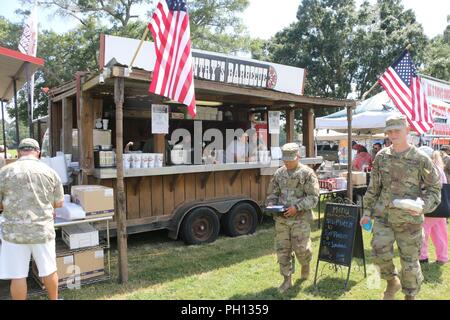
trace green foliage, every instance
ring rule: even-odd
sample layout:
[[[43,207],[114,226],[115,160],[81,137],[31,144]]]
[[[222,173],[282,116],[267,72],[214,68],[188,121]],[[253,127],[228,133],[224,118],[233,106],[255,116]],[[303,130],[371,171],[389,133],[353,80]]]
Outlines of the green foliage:
[[[400,0],[378,0],[373,6],[368,2],[363,3],[361,7],[357,10],[353,0],[303,0],[299,7],[297,15],[298,21],[275,35],[270,45],[271,58],[276,62],[307,68],[308,78],[305,90],[307,94],[338,98],[346,98],[351,91],[351,84],[355,83],[360,96],[376,81],[378,77],[395,59],[410,42],[414,45],[414,58],[417,64],[423,61],[423,51],[427,41],[420,24],[416,22],[414,13],[410,10],[404,10]]]
[[[430,41],[425,53],[426,61],[424,71],[424,73],[433,77],[445,80],[450,82],[450,14],[447,18],[448,24],[442,35],[439,35]]]

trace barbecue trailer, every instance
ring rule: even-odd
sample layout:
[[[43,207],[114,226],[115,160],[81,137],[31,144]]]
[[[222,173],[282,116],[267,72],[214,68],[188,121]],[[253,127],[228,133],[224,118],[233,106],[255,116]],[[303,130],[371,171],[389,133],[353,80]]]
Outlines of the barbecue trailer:
[[[321,165],[322,159],[314,155],[314,108],[354,107],[355,101],[337,100],[303,96],[305,70],[291,67],[197,50],[193,52],[197,117],[193,120],[186,112],[186,107],[160,96],[149,94],[148,89],[151,81],[155,55],[152,42],[145,42],[132,68],[128,67],[134,50],[138,45],[138,40],[102,35],[100,51],[100,74],[77,73],[74,80],[51,90],[49,94],[49,125],[50,153],[54,156],[58,150],[72,155],[72,161],[80,163],[73,184],[97,184],[113,188],[116,201],[115,216],[112,228],[117,228],[117,219],[122,219],[128,234],[166,229],[173,240],[181,237],[188,244],[198,244],[214,241],[222,229],[229,237],[254,233],[271,177],[280,165],[279,117],[281,112],[286,114],[286,141],[294,141],[294,110],[302,109],[303,132],[305,155],[300,162],[313,166]],[[227,152],[225,142],[221,151],[216,150],[212,161],[209,153],[205,156],[205,144],[212,141],[207,132],[212,129],[225,135],[227,130],[244,131],[253,129],[268,151],[258,152],[258,157],[230,163],[217,158]],[[174,158],[177,153],[170,139],[174,132],[181,129],[190,134],[194,145],[202,150],[202,158],[187,164],[177,164]],[[126,161],[143,150],[157,159],[161,155],[162,165],[155,167],[128,168]],[[101,156],[108,153],[112,145],[115,161],[101,161]]]

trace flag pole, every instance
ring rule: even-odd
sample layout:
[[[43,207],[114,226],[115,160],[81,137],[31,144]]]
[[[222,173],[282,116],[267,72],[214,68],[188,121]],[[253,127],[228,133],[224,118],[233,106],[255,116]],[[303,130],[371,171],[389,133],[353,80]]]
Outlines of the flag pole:
[[[147,37],[149,30],[149,29],[147,26],[144,32],[138,47],[133,57],[129,67],[132,68],[134,63],[141,48],[143,44],[143,43]]]
[[[364,93],[361,99],[361,101],[364,101],[366,99],[367,95],[371,93],[379,84],[379,83],[380,82],[376,81],[371,88]],[[412,48],[412,44],[408,44],[406,48],[404,49],[406,50],[410,50]]]

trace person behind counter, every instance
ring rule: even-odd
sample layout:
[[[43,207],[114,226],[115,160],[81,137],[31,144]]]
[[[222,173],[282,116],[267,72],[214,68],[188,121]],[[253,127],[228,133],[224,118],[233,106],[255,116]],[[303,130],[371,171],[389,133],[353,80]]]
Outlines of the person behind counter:
[[[137,143],[131,141],[127,143],[124,149],[125,154],[126,153],[129,153],[133,151],[141,151],[144,153],[152,153],[154,148],[153,137],[151,137],[144,142],[140,142],[139,147]]]
[[[39,272],[39,277],[42,277],[50,299],[58,300],[58,280],[56,258],[54,220],[54,208],[62,207],[64,198],[63,186],[57,173],[39,160],[40,148],[36,140],[27,138],[21,141],[18,148],[19,156],[18,161],[3,167],[0,172],[0,211],[3,210],[4,221],[2,225],[2,242],[0,256],[0,279],[11,280],[10,291],[13,300],[25,300],[27,296],[27,279],[29,271],[29,263],[32,255]]]

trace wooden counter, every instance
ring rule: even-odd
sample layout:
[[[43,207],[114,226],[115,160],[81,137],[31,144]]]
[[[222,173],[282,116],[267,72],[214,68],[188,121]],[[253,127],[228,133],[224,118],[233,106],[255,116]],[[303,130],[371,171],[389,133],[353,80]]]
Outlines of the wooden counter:
[[[125,170],[125,177],[136,177],[157,176],[174,175],[196,173],[243,170],[260,169],[262,175],[271,175],[282,165],[282,161],[274,160],[270,164],[254,163],[243,163],[221,164],[196,165],[172,166],[158,168],[138,169],[131,169]],[[117,172],[115,168],[101,168],[99,169],[95,169],[94,173],[94,177],[98,179],[115,179],[117,176]],[[313,165],[322,163],[323,159],[321,156],[316,158],[309,158],[301,159],[300,162],[307,165]]]

